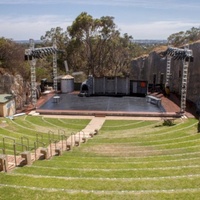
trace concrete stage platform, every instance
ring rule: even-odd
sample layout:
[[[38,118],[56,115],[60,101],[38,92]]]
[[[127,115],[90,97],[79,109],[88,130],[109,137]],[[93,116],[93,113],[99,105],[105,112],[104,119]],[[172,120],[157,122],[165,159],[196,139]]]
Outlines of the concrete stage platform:
[[[121,97],[103,96],[80,97],[76,94],[49,94],[42,97],[37,105],[36,112],[41,114],[45,114],[76,115],[82,115],[105,116],[132,116],[155,117],[180,117],[180,114],[176,112],[166,112],[164,107],[157,107],[157,106],[147,102],[145,97],[139,97],[125,96]]]

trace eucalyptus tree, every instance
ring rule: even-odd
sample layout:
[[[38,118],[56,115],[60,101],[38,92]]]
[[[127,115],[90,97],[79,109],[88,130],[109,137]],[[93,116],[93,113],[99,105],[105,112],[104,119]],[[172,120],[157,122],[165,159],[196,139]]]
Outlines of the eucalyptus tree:
[[[59,51],[58,51],[59,53],[57,55],[57,60],[58,68],[60,71],[64,71],[65,70],[64,63],[65,59],[66,61],[66,55],[65,48],[66,50],[66,45],[68,42],[68,38],[66,32],[61,27],[57,27],[55,28],[51,28],[51,30],[47,31],[46,31],[45,35],[40,38],[43,42],[42,46],[52,46],[55,41],[56,41],[56,45]],[[52,56],[47,56],[45,59],[50,63],[49,67],[52,71]],[[46,66],[46,63],[45,64]]]
[[[181,46],[187,43],[194,42],[200,39],[200,28],[198,28],[192,27],[191,29],[184,32],[185,31],[179,31],[181,32],[171,34],[168,38],[168,41],[170,41],[172,45],[177,46]]]
[[[42,36],[41,39],[47,42],[52,41],[55,37],[59,45],[58,48],[64,50],[62,60],[67,60],[71,72],[72,71],[84,71],[87,75],[91,74],[95,76],[110,76],[123,75],[127,74],[126,70],[128,67],[132,57],[133,57],[133,44],[131,41],[132,37],[125,34],[121,37],[119,30],[116,29],[116,25],[114,22],[114,18],[110,16],[104,16],[99,19],[94,18],[90,15],[83,11],[72,23],[72,25],[67,27],[66,31],[64,31],[58,27],[46,32],[45,36]]]
[[[114,18],[109,16],[104,16],[99,19],[95,19],[90,15],[84,12],[76,18],[72,25],[67,28],[68,32],[71,39],[70,44],[70,52],[73,51],[76,56],[73,60],[77,64],[81,64],[83,69],[85,69],[87,74],[91,74],[97,76],[108,76],[127,75],[126,69],[127,69],[130,63],[131,58],[133,54],[133,44],[131,41],[132,37],[125,34],[122,38],[118,29],[116,29],[116,25],[114,22]]]
[[[78,57],[82,60],[81,64],[82,64],[81,68],[85,69],[87,74],[92,74],[94,75],[98,72],[94,69],[98,69],[101,71],[100,67],[101,68],[103,64],[106,59],[107,54],[107,50],[104,48],[107,46],[107,42],[112,39],[113,33],[114,35],[116,31],[115,28],[116,26],[113,20],[113,17],[105,16],[107,17],[102,17],[99,19],[95,19],[90,15],[88,15],[85,11],[78,16],[72,24],[72,25],[67,28],[69,35],[71,38],[71,42],[70,44],[73,49],[74,46],[74,51],[76,51],[76,57]],[[80,62],[79,58],[77,61]]]

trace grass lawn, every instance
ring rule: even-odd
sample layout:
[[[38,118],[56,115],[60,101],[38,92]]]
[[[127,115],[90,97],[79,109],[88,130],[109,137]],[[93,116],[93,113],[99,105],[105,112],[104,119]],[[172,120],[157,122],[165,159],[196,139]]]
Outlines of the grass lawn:
[[[30,166],[18,167],[14,170],[8,173],[0,172],[0,199],[4,200],[17,199],[28,199],[32,200],[39,199],[51,200],[56,199],[66,200],[71,199],[75,200],[92,199],[98,200],[103,199],[123,200],[132,199],[148,200],[160,199],[195,200],[199,199],[200,193],[200,135],[197,131],[198,125],[198,120],[194,119],[176,119],[174,126],[165,126],[162,121],[126,120],[106,120],[96,136],[78,147],[74,147],[72,151],[65,152],[60,156],[55,156],[48,160],[37,160]],[[88,124],[90,120],[61,119],[38,117],[23,116],[13,121],[6,119],[0,119],[7,121],[1,123],[0,129],[1,129],[0,137],[8,136],[19,140],[21,136],[26,135],[32,142],[39,131],[47,139],[49,130],[54,131],[56,135],[59,129],[63,130],[68,134],[74,131],[77,132],[81,130]],[[12,141],[8,140],[7,145],[8,151],[12,149]]]

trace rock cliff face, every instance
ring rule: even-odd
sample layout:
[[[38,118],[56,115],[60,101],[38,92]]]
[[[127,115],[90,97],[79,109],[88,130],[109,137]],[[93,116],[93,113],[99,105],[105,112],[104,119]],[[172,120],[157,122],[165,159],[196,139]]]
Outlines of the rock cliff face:
[[[160,57],[158,53],[160,53],[154,51],[147,56],[136,59],[132,61],[131,66],[131,79],[138,80],[147,80],[149,84],[165,84],[166,76],[166,72],[167,60],[163,58]],[[195,103],[200,97],[200,41],[189,46],[190,49],[193,50],[194,62],[190,62],[188,71],[187,98],[189,100]],[[170,90],[175,93],[180,95],[181,93],[182,73],[183,65],[183,61],[179,60],[173,60],[172,58],[171,65],[171,71]]]
[[[22,109],[24,105],[28,103],[29,99],[30,90],[30,86],[28,83],[24,82],[22,77],[19,75],[14,76],[7,73],[3,74],[0,74],[0,94],[13,94],[14,99],[15,97],[16,105],[16,109]]]

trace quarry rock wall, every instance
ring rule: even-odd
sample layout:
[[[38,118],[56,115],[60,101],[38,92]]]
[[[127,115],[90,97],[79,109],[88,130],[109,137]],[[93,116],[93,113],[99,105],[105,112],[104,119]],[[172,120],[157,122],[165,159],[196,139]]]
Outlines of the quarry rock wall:
[[[0,94],[12,94],[15,99],[16,105],[16,109],[22,109],[24,105],[29,103],[30,101],[30,85],[28,82],[24,82],[23,78],[19,75],[15,75],[15,76],[8,73],[4,73],[6,74],[0,74]]]
[[[141,57],[137,59],[134,59],[131,64],[131,73],[130,78],[134,80],[144,80],[148,81],[149,84],[165,84],[166,79],[166,75],[167,59],[165,58],[160,57],[159,52],[152,52],[147,56]],[[200,41],[189,45],[189,49],[193,50],[194,61],[189,63],[188,73],[187,90],[187,100],[191,101],[195,103],[200,97]],[[183,61],[181,60],[173,60],[173,58],[172,57],[171,64],[171,71],[170,88],[171,92],[173,92],[179,95],[181,94],[182,73],[183,65]]]

